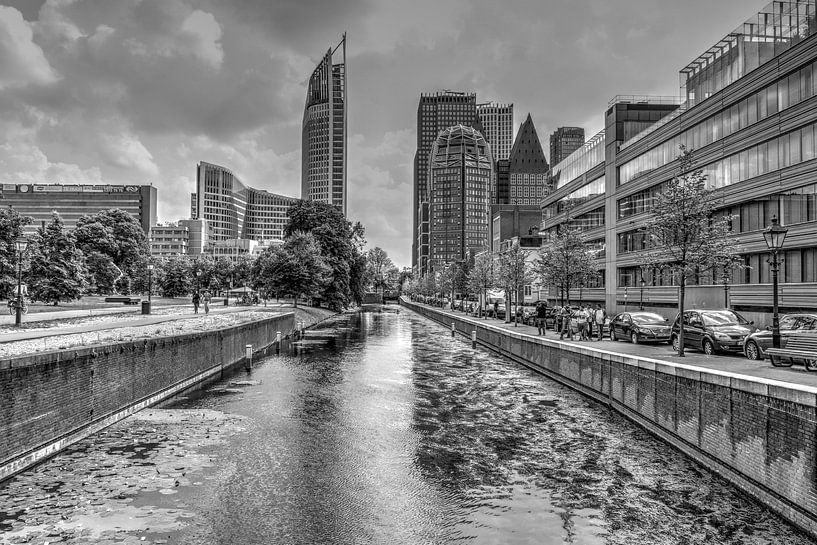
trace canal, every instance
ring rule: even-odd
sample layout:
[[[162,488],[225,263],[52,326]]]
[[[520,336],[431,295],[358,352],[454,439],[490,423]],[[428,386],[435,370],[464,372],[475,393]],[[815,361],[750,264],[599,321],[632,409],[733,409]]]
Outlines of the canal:
[[[816,543],[732,487],[605,407],[493,353],[471,347],[468,341],[409,311],[348,315],[330,321],[285,354],[264,359],[250,373],[240,372],[198,394],[131,417],[6,483],[0,489],[0,543],[362,544],[807,544]]]

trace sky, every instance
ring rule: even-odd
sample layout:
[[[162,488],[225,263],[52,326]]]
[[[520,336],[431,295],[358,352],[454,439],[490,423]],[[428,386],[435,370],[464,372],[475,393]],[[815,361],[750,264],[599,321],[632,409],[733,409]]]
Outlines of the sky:
[[[420,93],[447,89],[477,93],[478,102],[514,103],[516,129],[530,112],[547,156],[548,135],[559,126],[584,126],[587,138],[601,130],[604,110],[614,95],[679,95],[678,71],[765,5],[745,0],[285,0],[0,0],[0,183],[83,183],[152,184],[158,188],[160,222],[189,218],[190,193],[195,190],[195,165],[202,160],[228,167],[248,186],[300,198],[301,127],[307,80],[323,55],[347,33],[348,111],[348,217],[365,225],[368,247],[382,246],[398,267],[411,265],[412,167],[416,144],[416,114]]]

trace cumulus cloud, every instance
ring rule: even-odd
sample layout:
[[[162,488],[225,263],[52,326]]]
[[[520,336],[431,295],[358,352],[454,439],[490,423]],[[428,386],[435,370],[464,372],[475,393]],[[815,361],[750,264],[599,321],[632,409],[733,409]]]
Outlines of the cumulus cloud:
[[[20,11],[12,7],[0,6],[0,89],[11,87],[24,87],[31,84],[47,84],[56,80],[57,76],[46,58],[42,49],[33,42],[33,33],[29,23],[24,20]]]
[[[181,26],[181,34],[188,42],[189,49],[193,55],[213,68],[218,69],[222,64],[224,53],[219,42],[222,34],[222,29],[212,14],[198,10],[195,10],[185,19]]]

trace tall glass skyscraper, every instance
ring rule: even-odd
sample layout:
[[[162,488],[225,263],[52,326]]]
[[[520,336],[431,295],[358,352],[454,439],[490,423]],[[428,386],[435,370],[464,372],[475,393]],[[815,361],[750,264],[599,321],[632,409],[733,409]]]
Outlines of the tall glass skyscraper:
[[[560,127],[550,135],[550,165],[556,165],[561,162],[574,152],[583,146],[585,142],[585,133],[583,128],[579,127]]]
[[[509,159],[513,142],[514,115],[513,104],[501,104],[490,102],[477,105],[477,112],[482,128],[482,134],[491,146],[495,162],[496,161]]]
[[[301,198],[305,200],[314,200],[338,206],[346,215],[347,207],[347,97],[346,58],[346,34],[335,49],[329,49],[310,77],[307,93],[302,126],[302,181]],[[333,58],[339,49],[342,62],[334,64]]]

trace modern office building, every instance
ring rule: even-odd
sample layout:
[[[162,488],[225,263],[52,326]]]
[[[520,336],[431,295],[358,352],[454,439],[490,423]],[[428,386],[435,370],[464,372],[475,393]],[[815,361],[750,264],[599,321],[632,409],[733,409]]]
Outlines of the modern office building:
[[[195,192],[191,194],[191,200],[190,204],[191,210],[190,209],[191,216],[190,214],[191,219],[197,219],[197,195]]]
[[[418,267],[421,257],[425,264],[419,270],[425,270],[429,253],[427,212],[428,202],[428,175],[429,157],[432,148],[441,131],[459,124],[480,130],[481,126],[477,112],[476,94],[450,91],[444,91],[421,95],[417,113],[417,148],[414,161],[413,198],[412,204],[413,218],[412,267]]]
[[[492,204],[497,204],[502,205],[510,203],[510,161],[507,159],[496,161],[496,192],[492,200]]]
[[[130,213],[140,224],[146,235],[157,221],[157,189],[149,185],[74,185],[52,184],[1,184],[0,189],[0,206],[12,206],[22,215],[32,217],[34,221],[24,229],[27,234],[33,234],[42,223],[50,221],[54,211],[58,212],[67,229],[73,229],[81,216],[96,213],[107,209],[118,208]]]
[[[201,161],[197,167],[196,218],[205,220],[212,231],[210,238],[214,241],[220,241],[236,239],[251,239],[260,242],[283,239],[283,232],[288,220],[287,211],[298,199],[272,193],[246,186],[228,168]]]
[[[585,141],[585,133],[583,128],[579,127],[560,127],[550,135],[549,146],[550,144],[550,163],[554,165],[559,163],[584,145]]]
[[[478,130],[461,124],[442,131],[434,143],[430,156],[428,178],[429,192],[430,255],[428,270],[464,259],[470,251],[475,253],[489,246],[488,223],[491,189],[494,177],[494,163],[490,146]]]
[[[514,117],[513,104],[501,104],[490,102],[488,103],[477,104],[477,113],[481,126],[481,132],[491,147],[495,161],[509,159],[513,141]]]
[[[329,49],[310,77],[308,85],[302,128],[302,165],[301,198],[305,200],[314,200],[337,206],[346,214],[347,208],[347,112],[346,39],[345,33],[342,40],[334,49]],[[341,57],[341,62],[335,64],[334,56],[337,52]]]
[[[642,230],[649,218],[653,200],[663,184],[678,174],[679,145],[694,150],[696,165],[704,171],[709,187],[716,189],[723,204],[722,212],[733,215],[732,228],[741,243],[745,267],[724,275],[700,274],[687,288],[688,306],[722,307],[724,303],[765,324],[772,305],[769,253],[762,234],[775,215],[788,230],[780,275],[781,312],[817,309],[817,146],[814,133],[817,128],[817,52],[815,0],[773,1],[681,70],[681,107],[669,105],[666,100],[652,101],[620,97],[611,103],[605,113],[605,135],[589,147],[584,147],[553,168],[559,184],[542,203],[546,230],[556,229],[566,221],[577,222],[589,240],[603,246],[601,265],[603,282],[596,297],[615,310],[639,303],[671,313],[679,298],[675,280],[641,264],[640,256],[648,242]],[[646,120],[643,110],[651,105],[652,119]]]
[[[152,226],[150,232],[149,236],[150,256],[161,259],[170,257],[188,255],[189,251],[189,229],[176,223],[165,223]]]
[[[509,159],[509,171],[508,204],[515,205],[526,205],[538,207],[547,190],[547,176],[549,168],[530,113],[519,129]]]
[[[541,210],[538,205],[518,205],[496,204],[491,206],[489,235],[491,242],[491,251],[496,252],[500,251],[504,242],[508,240],[525,236],[527,241],[532,237],[537,237],[541,242],[541,238],[538,234],[541,226]]]

